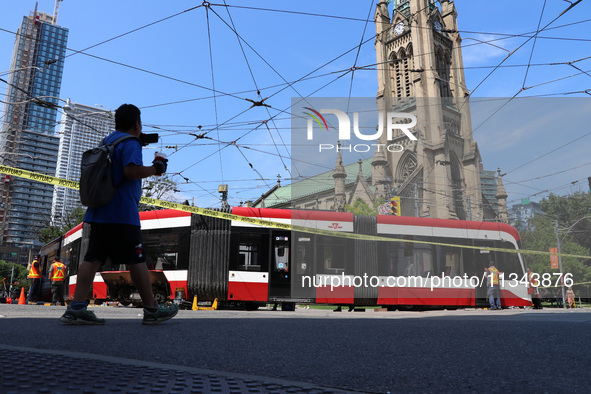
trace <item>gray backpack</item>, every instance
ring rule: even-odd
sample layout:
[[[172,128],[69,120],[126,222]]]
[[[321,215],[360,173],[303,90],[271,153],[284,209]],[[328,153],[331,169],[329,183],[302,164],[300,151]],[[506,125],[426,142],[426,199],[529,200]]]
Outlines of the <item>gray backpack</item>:
[[[131,135],[125,135],[108,144],[104,144],[98,147],[85,151],[82,156],[81,166],[80,187],[79,191],[81,204],[92,208],[104,206],[111,202],[118,188],[125,179],[124,177],[118,185],[113,184],[112,169],[112,163],[115,147],[122,141],[132,138],[139,139]]]

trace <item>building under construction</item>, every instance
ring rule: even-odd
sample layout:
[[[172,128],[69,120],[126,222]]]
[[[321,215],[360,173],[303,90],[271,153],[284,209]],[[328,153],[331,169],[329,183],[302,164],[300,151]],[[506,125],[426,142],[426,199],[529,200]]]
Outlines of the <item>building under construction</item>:
[[[56,0],[53,16],[39,11],[36,7],[28,16],[24,16],[20,27],[17,32],[9,71],[3,75],[7,84],[2,117],[2,127],[0,135],[0,164],[48,175],[55,175],[59,138],[55,132],[57,112],[68,34],[68,29],[58,26],[57,21],[60,0]],[[36,232],[49,224],[51,216],[53,186],[4,175],[2,185],[2,203],[0,207],[0,240],[3,245],[20,246],[31,246],[37,237]]]

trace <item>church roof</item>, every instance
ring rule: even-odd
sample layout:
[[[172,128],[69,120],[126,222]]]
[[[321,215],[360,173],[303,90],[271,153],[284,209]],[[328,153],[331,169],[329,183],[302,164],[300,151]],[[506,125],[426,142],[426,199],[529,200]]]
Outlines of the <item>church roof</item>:
[[[334,169],[326,172],[277,188],[273,191],[268,192],[260,198],[254,203],[255,207],[260,207],[264,203],[264,207],[272,207],[288,203],[294,200],[308,196],[332,190],[336,187],[333,177]],[[344,166],[347,176],[345,180],[346,185],[352,184],[356,181],[359,170],[359,162],[354,162]],[[362,160],[362,171],[366,179],[371,179],[371,165],[373,157]]]

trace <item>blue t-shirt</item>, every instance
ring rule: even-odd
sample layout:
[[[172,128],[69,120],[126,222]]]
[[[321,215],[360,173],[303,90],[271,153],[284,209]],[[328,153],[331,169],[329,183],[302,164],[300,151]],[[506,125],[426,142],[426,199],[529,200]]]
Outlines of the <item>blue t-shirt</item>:
[[[116,223],[140,226],[138,207],[139,201],[141,197],[141,179],[129,179],[124,176],[123,169],[127,164],[143,165],[142,152],[139,140],[135,139],[127,139],[116,146],[114,153],[114,157],[112,166],[113,174],[113,180],[116,185],[123,181],[117,191],[112,201],[107,205],[95,208],[88,208],[84,218],[84,222],[93,223]],[[104,139],[104,143],[110,143],[127,134],[120,131],[115,131]]]

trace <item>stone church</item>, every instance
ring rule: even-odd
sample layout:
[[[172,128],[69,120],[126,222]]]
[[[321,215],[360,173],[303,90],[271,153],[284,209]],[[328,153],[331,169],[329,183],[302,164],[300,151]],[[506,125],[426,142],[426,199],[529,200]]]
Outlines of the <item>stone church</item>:
[[[388,111],[412,113],[418,120],[417,125],[410,130],[417,140],[412,140],[401,132],[392,134],[391,139],[383,132],[377,144],[396,144],[404,146],[404,153],[392,153],[376,147],[373,157],[344,166],[340,151],[335,154],[336,164],[334,170],[282,187],[278,184],[254,202],[254,206],[263,207],[314,209],[340,211],[359,198],[371,206],[378,201],[388,201],[391,197],[400,196],[402,215],[450,219],[507,221],[506,194],[500,175],[496,179],[497,186],[495,195],[483,193],[481,157],[477,144],[473,139],[468,99],[469,95],[464,76],[460,36],[457,23],[457,14],[453,1],[440,0],[441,8],[432,0],[380,0],[375,13],[376,38],[375,42],[378,76],[377,107],[384,118]],[[392,11],[388,10],[388,4],[393,5]]]

